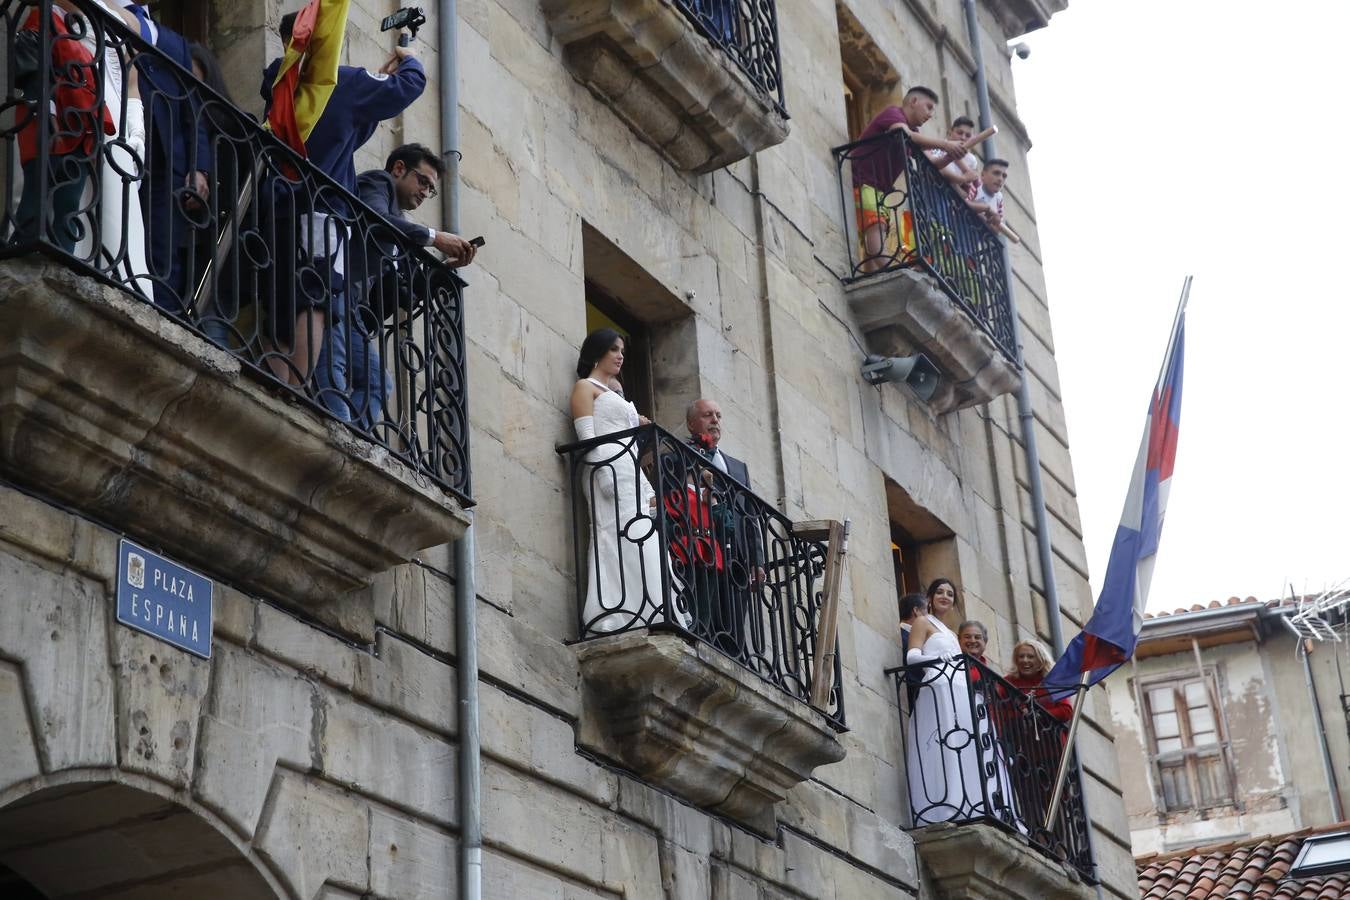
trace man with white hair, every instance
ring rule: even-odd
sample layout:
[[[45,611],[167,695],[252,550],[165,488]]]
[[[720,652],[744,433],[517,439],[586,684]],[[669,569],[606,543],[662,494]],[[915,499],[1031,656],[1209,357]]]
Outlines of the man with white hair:
[[[712,616],[711,629],[719,633],[715,644],[734,657],[745,653],[745,624],[748,616],[751,645],[759,645],[762,627],[753,602],[765,580],[762,520],[746,513],[753,512],[754,506],[728,499],[729,506],[720,517],[721,527],[720,542],[724,544],[731,559],[739,558],[749,576],[749,584],[736,587],[728,578],[718,592],[727,598],[704,612]],[[709,460],[712,465],[748,490],[752,487],[746,463],[720,450],[723,411],[715,401],[701,397],[690,404],[686,412],[686,424],[690,434],[688,444]],[[721,633],[723,629],[731,632],[731,639]],[[706,605],[710,598],[699,598]]]

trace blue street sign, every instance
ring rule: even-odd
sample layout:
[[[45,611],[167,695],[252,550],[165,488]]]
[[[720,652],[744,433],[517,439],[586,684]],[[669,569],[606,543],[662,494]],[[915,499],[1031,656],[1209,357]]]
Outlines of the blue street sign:
[[[211,656],[213,583],[205,577],[123,538],[119,547],[117,595],[117,618],[120,622],[208,660]]]

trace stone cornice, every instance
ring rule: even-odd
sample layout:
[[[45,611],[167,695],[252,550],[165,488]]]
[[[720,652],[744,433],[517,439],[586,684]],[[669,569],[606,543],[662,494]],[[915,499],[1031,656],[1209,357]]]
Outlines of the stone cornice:
[[[364,640],[373,640],[373,612],[364,588],[376,574],[410,559],[417,551],[453,540],[467,526],[468,516],[457,501],[378,446],[263,387],[237,360],[140,300],[39,258],[0,262],[0,469],[7,477],[145,541],[223,581],[304,608],[336,630]]]

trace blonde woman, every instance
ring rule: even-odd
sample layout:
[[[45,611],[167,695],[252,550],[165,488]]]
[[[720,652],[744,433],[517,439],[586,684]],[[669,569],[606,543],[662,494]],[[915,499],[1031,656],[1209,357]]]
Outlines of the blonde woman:
[[[1013,667],[1005,676],[1011,684],[1031,695],[1056,719],[1066,722],[1072,717],[1073,705],[1068,699],[1052,700],[1043,687],[1043,681],[1053,665],[1049,652],[1039,641],[1024,640],[1013,647]]]

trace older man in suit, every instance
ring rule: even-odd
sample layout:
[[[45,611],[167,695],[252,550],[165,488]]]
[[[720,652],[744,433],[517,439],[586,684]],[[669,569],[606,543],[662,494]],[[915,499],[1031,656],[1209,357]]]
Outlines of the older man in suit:
[[[725,546],[731,577],[718,580],[716,598],[700,598],[700,605],[705,607],[705,622],[716,635],[714,643],[729,654],[740,657],[747,653],[754,654],[762,641],[757,639],[763,630],[754,603],[765,580],[763,527],[765,523],[754,514],[757,508],[751,497],[733,492],[726,498],[730,507],[718,518],[720,531],[719,542]],[[688,443],[709,460],[712,465],[749,491],[751,484],[747,464],[720,449],[723,413],[715,401],[701,398],[691,403],[686,412],[686,424],[690,434]]]

